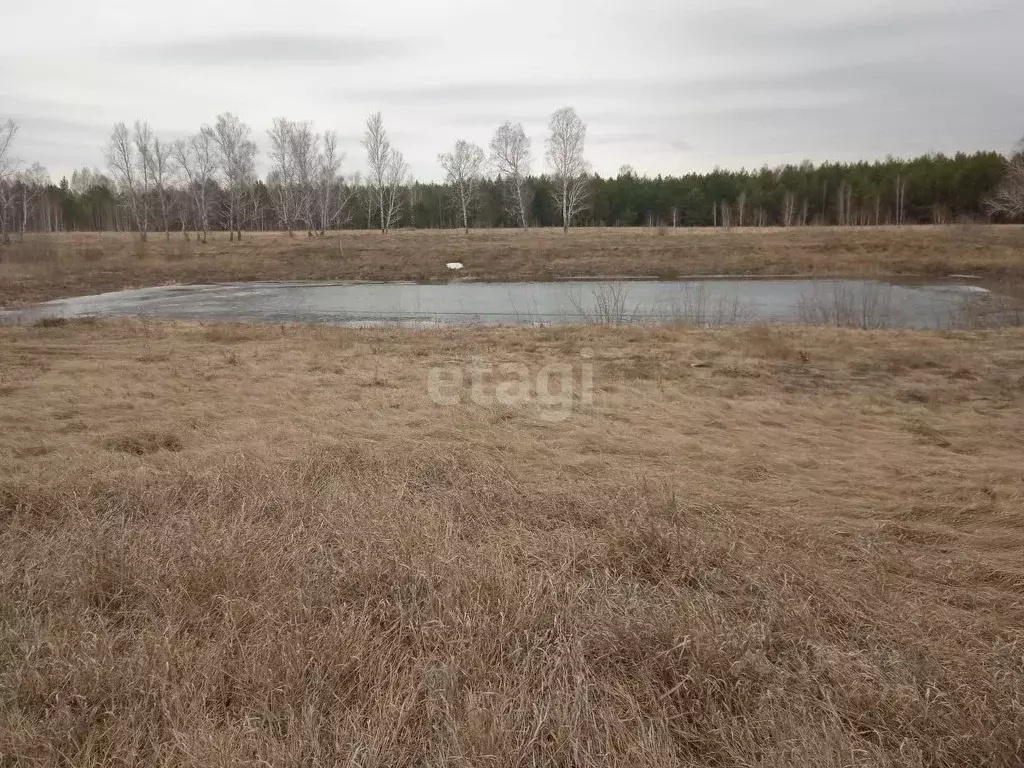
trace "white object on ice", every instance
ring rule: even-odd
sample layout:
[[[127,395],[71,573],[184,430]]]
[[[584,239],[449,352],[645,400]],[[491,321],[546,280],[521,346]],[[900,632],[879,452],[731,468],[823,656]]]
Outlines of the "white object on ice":
[[[463,269],[464,265],[460,262],[450,262],[445,265],[450,270],[455,270],[455,271]]]

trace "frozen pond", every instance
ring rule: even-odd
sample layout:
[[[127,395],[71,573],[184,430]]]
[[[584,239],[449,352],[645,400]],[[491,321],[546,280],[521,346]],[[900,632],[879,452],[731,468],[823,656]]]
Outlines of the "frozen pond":
[[[935,328],[952,326],[966,300],[987,293],[969,280],[906,285],[869,280],[827,280],[713,279],[675,282],[642,281],[519,283],[487,283],[459,282],[442,284],[291,282],[279,283],[242,283],[156,287],[51,301],[26,310],[0,312],[0,319],[9,322],[32,322],[43,317],[151,317],[234,322],[303,322],[353,326],[382,325],[546,325],[595,322],[616,323],[685,323],[706,326],[760,323],[817,323],[875,327]]]

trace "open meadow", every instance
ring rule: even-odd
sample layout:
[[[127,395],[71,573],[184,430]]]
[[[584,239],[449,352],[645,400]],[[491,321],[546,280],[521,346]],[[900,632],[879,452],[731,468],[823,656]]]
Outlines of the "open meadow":
[[[1024,748],[1024,331],[874,332],[821,328],[671,329],[611,328],[411,330],[55,320],[0,332],[0,765],[109,765],[1020,766]],[[126,268],[108,281],[225,275],[242,266],[252,243],[175,261],[156,239],[137,262],[126,252],[89,263]],[[840,236],[810,230],[794,234],[630,233],[651,243],[800,241]],[[547,392],[497,402],[514,363],[536,387],[551,363],[567,367]],[[99,288],[99,268],[76,281],[27,283],[23,296]],[[368,232],[344,243],[434,242],[441,252],[461,236],[426,233],[381,239]],[[814,262],[810,250],[781,250],[761,268],[789,271]],[[974,258],[995,270],[1000,261],[1005,243]],[[597,255],[594,270],[612,271],[614,250]],[[509,243],[516,234],[485,233],[479,241]],[[285,277],[261,272],[267,258],[238,277]],[[437,370],[447,371],[448,390],[436,397]],[[338,256],[339,271],[363,261]],[[948,236],[914,230],[921,242]]]
[[[494,281],[539,281],[564,278],[622,276],[673,279],[692,275],[813,276],[876,277],[881,276],[938,277],[965,272],[996,280],[1024,279],[1024,226],[953,225],[940,226],[832,228],[664,229],[599,228],[562,230],[399,230],[383,235],[376,231],[346,230],[318,238],[280,233],[245,233],[243,241],[228,241],[226,233],[212,233],[207,244],[152,232],[145,244],[131,233],[72,233],[26,236],[25,241],[0,248],[0,307],[16,307],[42,300],[156,285],[264,280],[449,280],[446,261],[464,262],[461,278]]]

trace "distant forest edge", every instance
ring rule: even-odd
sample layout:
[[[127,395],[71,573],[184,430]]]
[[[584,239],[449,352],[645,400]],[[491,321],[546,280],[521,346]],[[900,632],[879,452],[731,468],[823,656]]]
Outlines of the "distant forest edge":
[[[341,228],[417,228],[557,226],[686,226],[714,227],[929,224],[1012,221],[1024,214],[1024,155],[987,152],[927,155],[908,160],[788,165],[774,168],[646,177],[624,165],[614,178],[593,174],[585,158],[586,126],[570,107],[554,113],[545,142],[544,171],[534,174],[531,144],[520,125],[500,125],[487,152],[461,139],[437,160],[445,173],[444,183],[421,183],[412,179],[401,153],[392,148],[379,113],[370,116],[363,141],[369,172],[345,176],[334,132],[315,133],[310,124],[277,119],[269,131],[271,169],[264,180],[255,176],[257,149],[249,127],[229,113],[185,140],[162,142],[144,122],[116,125],[106,150],[107,171],[82,169],[54,184],[39,164],[27,166],[15,158],[17,127],[11,120],[0,125],[0,222],[5,243],[16,233],[78,231],[194,232],[201,239],[210,231],[283,230],[314,235]]]

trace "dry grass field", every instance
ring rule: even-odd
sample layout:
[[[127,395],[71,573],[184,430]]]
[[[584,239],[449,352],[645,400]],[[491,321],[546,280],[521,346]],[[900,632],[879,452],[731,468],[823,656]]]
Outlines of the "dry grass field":
[[[0,327],[0,765],[316,766],[1020,766],[1024,751],[1024,331],[937,333],[765,328],[701,331],[612,328],[405,330],[52,321],[43,327]],[[594,395],[554,422],[541,403],[476,405],[464,390],[461,405],[435,405],[427,393],[431,367],[516,362],[535,372],[552,360],[571,364],[582,386],[587,349],[592,350]],[[94,264],[138,267],[110,281],[178,276],[213,279],[244,268],[254,244],[170,260],[156,243],[137,263],[102,254]],[[790,242],[846,236],[808,231],[797,235],[693,234],[650,238],[651,248],[675,248],[681,273],[689,244]],[[352,234],[366,251],[338,258],[339,272],[368,260],[372,243],[461,241],[453,235],[397,233],[391,240]],[[814,252],[797,249],[760,268],[792,271]],[[256,256],[246,277],[281,277]],[[508,243],[515,235],[483,233],[479,242]],[[607,250],[593,268],[610,272],[615,252]],[[914,230],[915,243],[947,235]],[[973,257],[993,267],[997,248]]]
[[[512,281],[601,276],[641,276],[672,278],[690,275],[941,276],[965,271],[992,278],[1024,278],[1024,226],[967,226],[887,228],[699,229],[578,229],[565,234],[558,230],[475,230],[467,234],[451,230],[396,231],[385,236],[369,231],[343,231],[319,240],[279,233],[247,234],[241,242],[229,242],[225,233],[214,233],[208,243],[187,242],[177,233],[168,241],[157,232],[144,244],[130,234],[92,233],[34,236],[0,249],[0,306],[11,307],[47,299],[171,283],[204,283],[230,281],[324,279],[397,280],[448,280],[445,262],[460,261],[466,265],[463,278]]]

